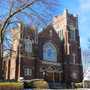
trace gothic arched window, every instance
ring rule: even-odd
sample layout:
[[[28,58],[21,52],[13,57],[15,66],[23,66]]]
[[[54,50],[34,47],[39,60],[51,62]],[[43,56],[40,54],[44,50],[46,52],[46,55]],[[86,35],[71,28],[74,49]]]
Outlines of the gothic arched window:
[[[48,42],[49,43],[45,43],[43,47],[43,59],[49,61],[57,61],[57,52],[55,47],[52,43]]]
[[[32,53],[32,43],[30,39],[24,39],[25,47],[25,51],[28,53]]]

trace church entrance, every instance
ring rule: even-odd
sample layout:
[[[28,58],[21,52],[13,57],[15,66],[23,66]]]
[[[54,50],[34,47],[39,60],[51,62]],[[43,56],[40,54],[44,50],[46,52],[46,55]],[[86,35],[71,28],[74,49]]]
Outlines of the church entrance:
[[[61,71],[52,66],[49,66],[46,70],[45,67],[41,70],[42,76],[40,77],[42,77],[46,80],[48,81],[52,81],[56,82],[61,81]]]
[[[53,72],[55,71],[51,72],[46,72],[46,77],[44,78],[48,81],[60,81],[61,80],[60,76],[61,76],[59,72]]]

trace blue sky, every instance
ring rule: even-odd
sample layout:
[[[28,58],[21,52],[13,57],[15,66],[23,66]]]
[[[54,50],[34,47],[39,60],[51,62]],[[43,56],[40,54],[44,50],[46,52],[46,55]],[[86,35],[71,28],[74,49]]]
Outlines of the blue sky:
[[[77,13],[78,15],[78,17],[79,21],[78,19],[79,27],[80,36],[81,48],[83,49],[87,49],[88,47],[88,39],[90,36],[90,32],[89,27],[90,25],[89,21],[90,23],[90,12],[89,14],[90,10],[90,0],[58,0],[59,2],[57,3],[61,3],[59,4],[61,5],[56,8],[52,10],[54,14],[53,15],[53,16],[58,15],[62,13],[63,13],[64,9],[66,9],[67,8],[69,12],[76,15]],[[0,15],[1,16],[0,19],[2,16],[2,14],[3,14],[7,12],[7,8],[6,10],[5,7],[6,9],[8,5],[4,2],[3,1],[3,5],[0,5],[0,8],[1,6],[0,11],[1,12]],[[4,9],[3,12],[2,11],[2,9],[4,6]],[[40,9],[39,7],[38,9]]]
[[[80,36],[81,48],[83,49],[87,49],[88,47],[88,39],[90,36],[90,32],[89,28],[90,24],[90,12],[89,14],[90,10],[90,0],[57,0],[60,2],[57,2],[61,5],[56,7],[58,8],[56,8],[52,9],[53,15],[53,16],[58,15],[62,13],[63,13],[64,9],[66,9],[67,8],[69,12],[76,15],[77,13],[78,15],[78,17],[79,21],[78,19],[79,27]],[[0,18],[4,16],[1,15],[5,14],[5,16],[8,11],[8,9],[7,9],[9,5],[4,1],[3,2],[3,4],[0,4],[0,12],[3,12],[1,13],[0,14]],[[37,8],[40,9],[35,11],[39,11],[39,13],[41,8],[39,7]],[[1,3],[2,0],[0,1]],[[49,19],[49,16],[48,17]]]
[[[61,4],[61,6],[62,10],[66,8],[68,9],[70,13],[75,14],[75,15],[78,14],[78,18],[79,20],[78,19],[79,28],[80,36],[81,48],[83,49],[87,49],[88,47],[88,38],[90,38],[90,32],[89,28],[90,24],[90,0],[60,0]]]

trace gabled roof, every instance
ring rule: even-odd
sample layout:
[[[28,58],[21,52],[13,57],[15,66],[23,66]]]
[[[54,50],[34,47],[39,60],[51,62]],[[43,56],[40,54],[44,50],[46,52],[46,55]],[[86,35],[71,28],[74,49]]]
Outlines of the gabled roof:
[[[40,32],[39,33],[39,37],[43,37],[43,35],[45,32],[49,32],[51,29],[53,31],[57,38],[59,38],[59,37],[54,28],[52,24],[50,24]]]

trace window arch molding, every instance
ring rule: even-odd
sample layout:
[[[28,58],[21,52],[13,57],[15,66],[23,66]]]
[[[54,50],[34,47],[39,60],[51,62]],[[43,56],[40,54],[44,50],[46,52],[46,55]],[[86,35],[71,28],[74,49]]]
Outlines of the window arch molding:
[[[53,43],[49,42],[46,42],[43,46],[43,59],[49,61],[57,61],[57,50]]]

